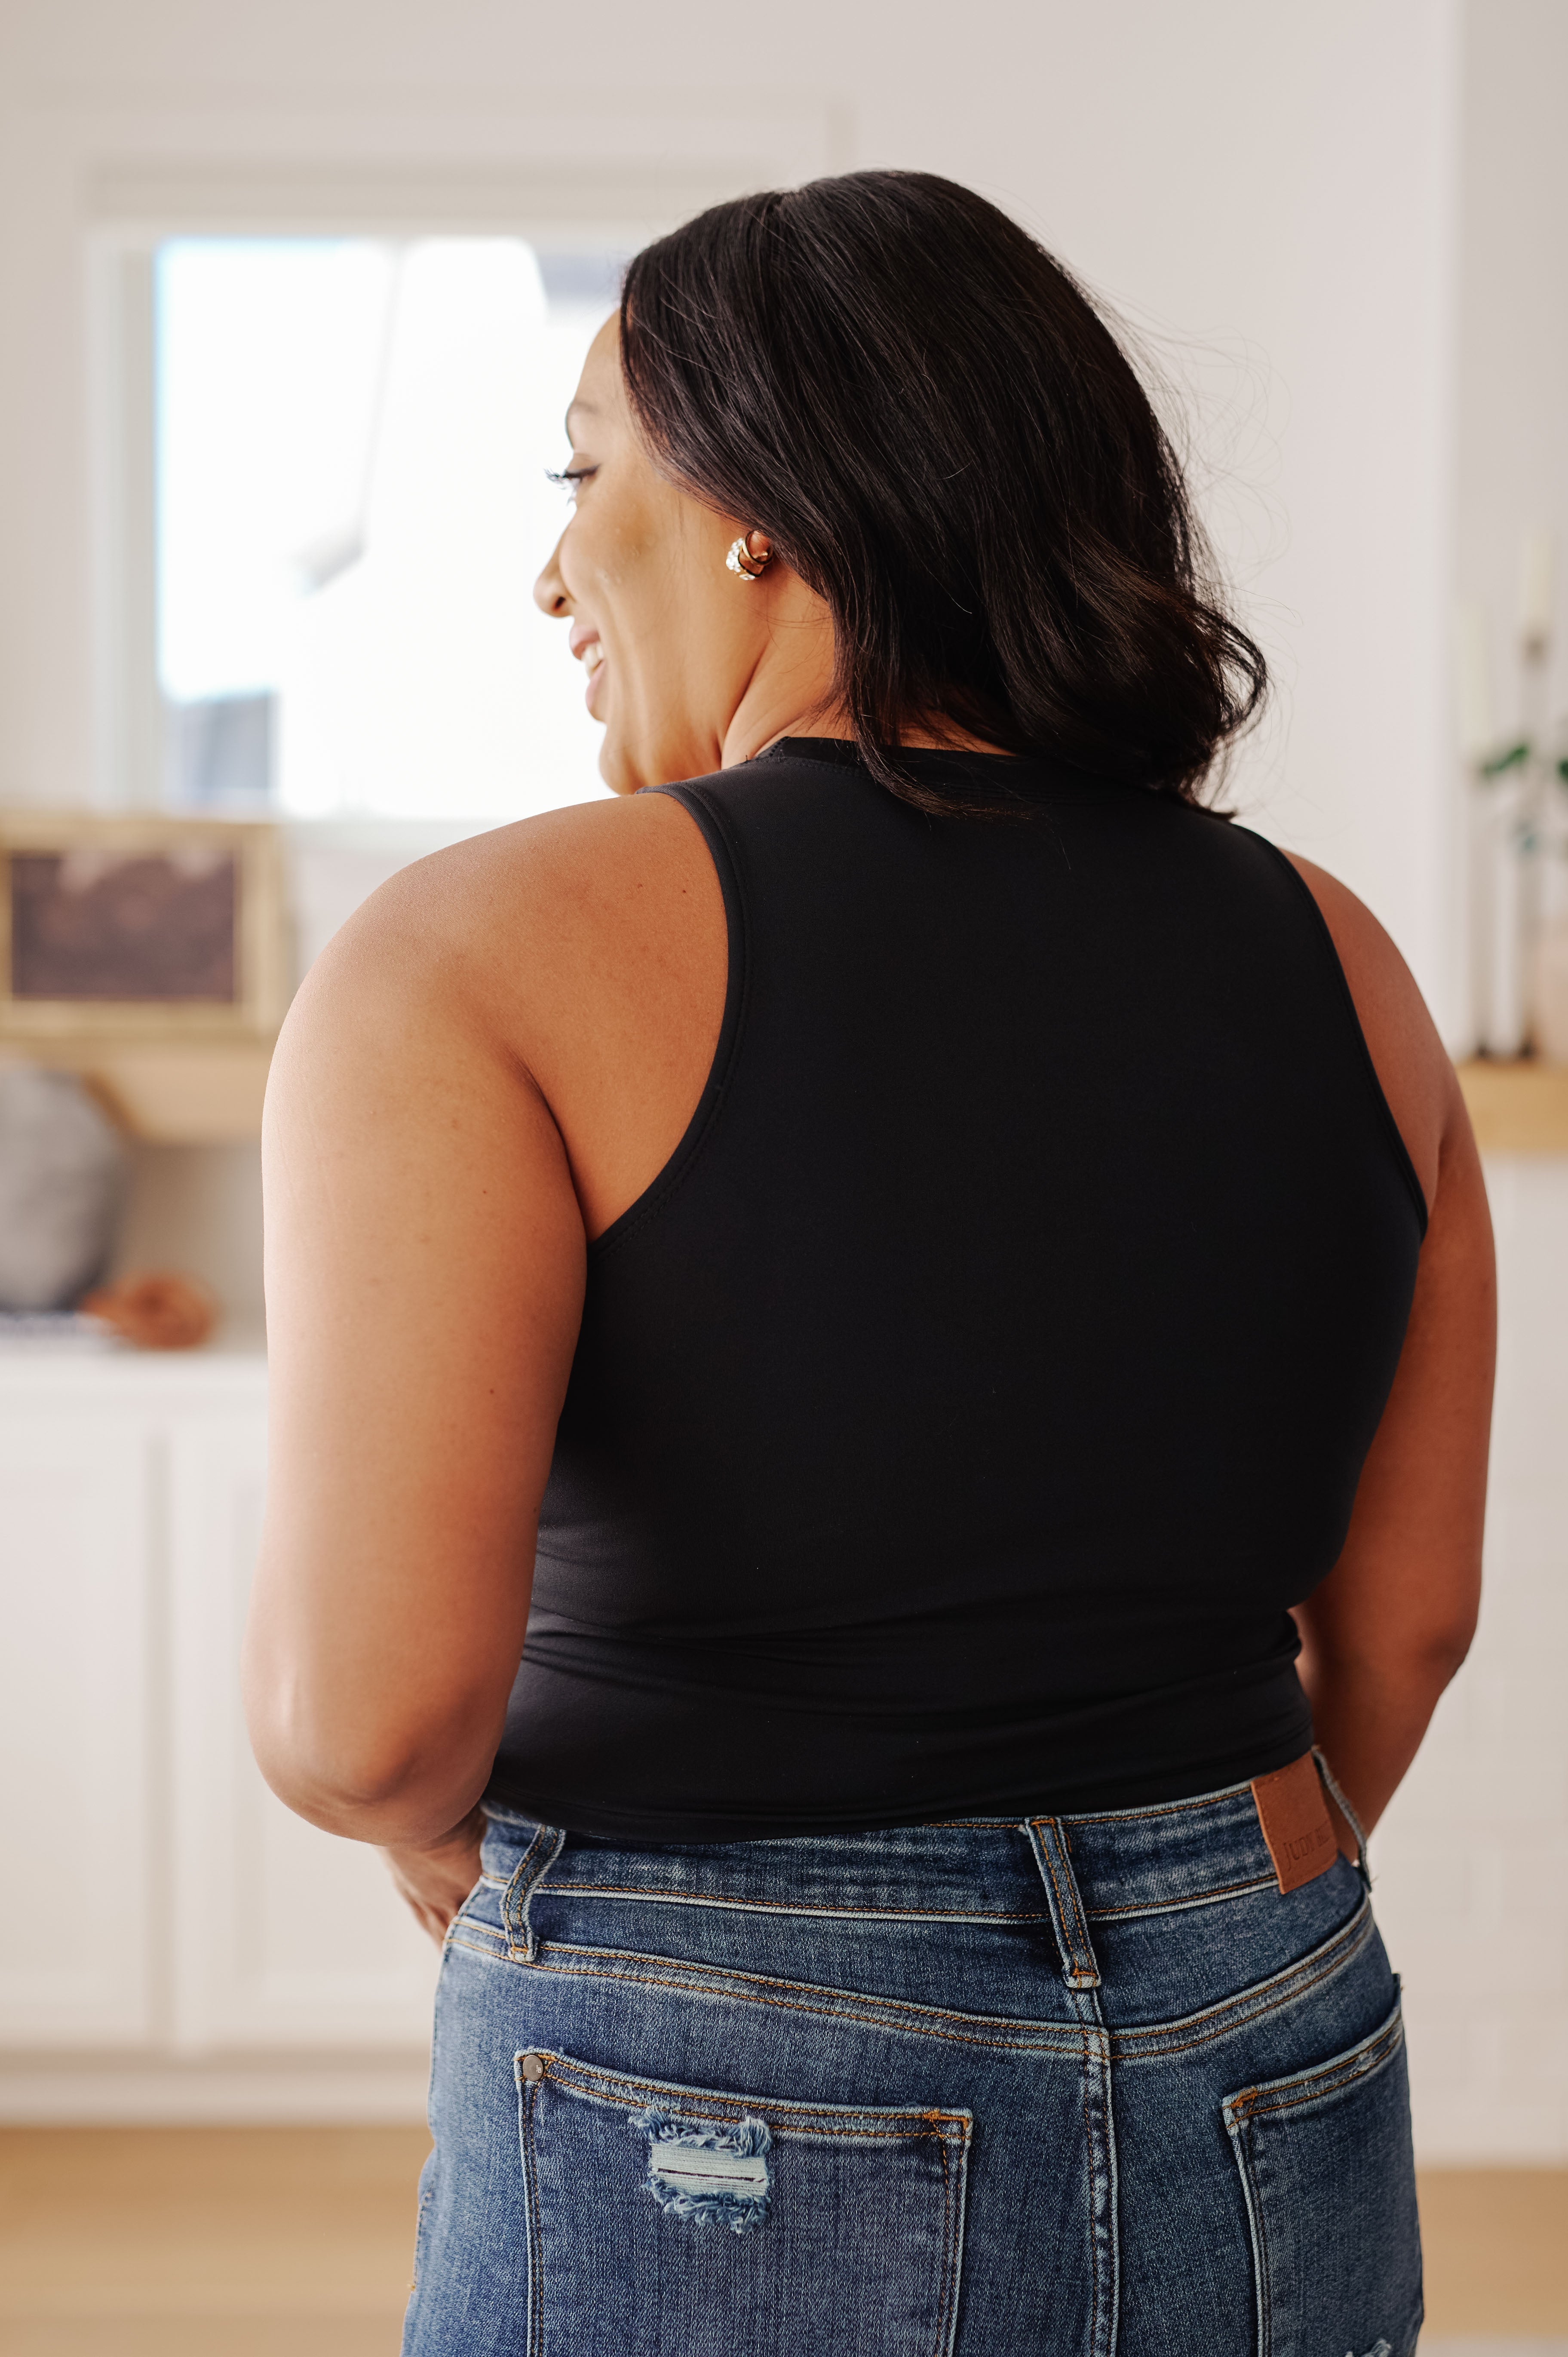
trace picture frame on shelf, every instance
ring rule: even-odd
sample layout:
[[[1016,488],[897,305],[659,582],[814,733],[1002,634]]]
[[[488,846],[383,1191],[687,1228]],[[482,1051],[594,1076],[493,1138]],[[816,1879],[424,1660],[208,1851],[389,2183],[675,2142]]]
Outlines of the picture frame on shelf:
[[[66,1042],[180,1047],[255,1044],[274,1038],[286,1006],[285,898],[279,830],[264,822],[37,809],[0,811],[0,1040],[37,1054]]]

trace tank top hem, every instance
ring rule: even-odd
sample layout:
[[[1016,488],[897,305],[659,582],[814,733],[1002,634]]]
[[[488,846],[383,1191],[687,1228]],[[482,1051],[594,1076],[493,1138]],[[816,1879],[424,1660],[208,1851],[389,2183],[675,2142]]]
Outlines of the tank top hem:
[[[676,1813],[622,1804],[607,1808],[572,1795],[513,1788],[503,1779],[493,1779],[482,1805],[586,1837],[646,1844],[722,1843],[888,1831],[913,1826],[977,1823],[1020,1824],[1043,1816],[1108,1816],[1198,1803],[1247,1788],[1253,1779],[1289,1766],[1311,1747],[1311,1732],[1294,1727],[1238,1755],[1136,1779],[1110,1778],[1064,1791],[1036,1786],[976,1800],[875,1809],[853,1804],[838,1814],[817,1812],[766,1817],[747,1813]]]

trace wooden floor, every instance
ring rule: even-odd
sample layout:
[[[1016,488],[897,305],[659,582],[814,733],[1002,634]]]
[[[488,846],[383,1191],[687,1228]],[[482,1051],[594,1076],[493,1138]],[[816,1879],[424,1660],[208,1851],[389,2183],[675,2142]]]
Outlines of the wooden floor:
[[[417,2129],[11,2129],[0,2132],[0,2352],[8,2357],[396,2357],[412,2250],[415,2179],[428,2140]],[[1422,2180],[1429,2312],[1423,2355],[1452,2338],[1456,2357],[1475,2357],[1497,2345],[1568,2352],[1568,2171],[1430,2173]]]

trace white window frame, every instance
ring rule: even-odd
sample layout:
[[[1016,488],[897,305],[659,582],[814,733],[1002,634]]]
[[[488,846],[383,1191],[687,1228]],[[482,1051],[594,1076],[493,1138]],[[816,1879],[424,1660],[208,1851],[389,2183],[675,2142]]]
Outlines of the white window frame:
[[[699,153],[680,162],[436,171],[398,164],[317,167],[264,161],[239,167],[150,163],[102,167],[94,177],[87,257],[94,651],[94,804],[103,808],[166,807],[165,718],[156,662],[156,549],[155,259],[159,244],[175,236],[331,236],[402,240],[432,235],[513,236],[551,252],[631,252],[699,210],[752,187],[786,183],[823,168],[823,148],[837,143],[811,110],[774,123],[772,164]]]

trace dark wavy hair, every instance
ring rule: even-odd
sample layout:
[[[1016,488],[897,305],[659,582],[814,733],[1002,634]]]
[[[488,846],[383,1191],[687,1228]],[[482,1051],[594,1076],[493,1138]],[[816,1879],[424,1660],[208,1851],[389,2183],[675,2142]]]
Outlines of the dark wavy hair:
[[[1005,214],[969,189],[929,174],[880,169],[718,204],[641,252],[628,268],[621,310],[623,367],[634,414],[660,468],[702,500],[767,533],[779,554],[831,608],[837,650],[835,684],[866,768],[890,791],[925,809],[975,811],[976,799],[936,792],[907,773],[897,755],[905,727],[960,728],[1017,755],[1047,754],[1093,772],[1197,802],[1219,753],[1260,708],[1267,680],[1262,651],[1225,612],[1177,458],[1128,359],[1070,274]],[[1003,784],[987,807],[1016,813],[1027,799]]]

